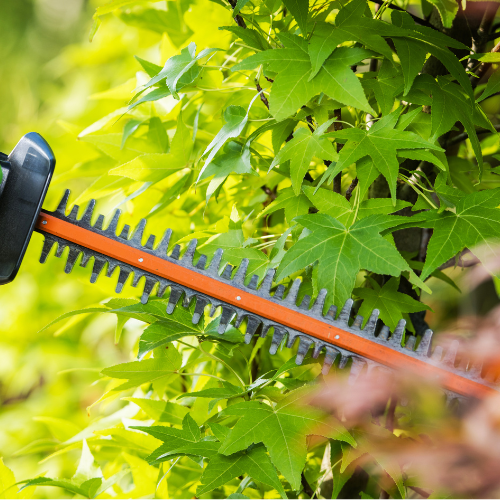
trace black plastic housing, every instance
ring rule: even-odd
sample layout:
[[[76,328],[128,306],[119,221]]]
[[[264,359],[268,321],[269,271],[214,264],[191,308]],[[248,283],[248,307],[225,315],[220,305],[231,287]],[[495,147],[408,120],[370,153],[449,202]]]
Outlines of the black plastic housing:
[[[0,153],[0,166],[3,176],[0,186],[0,285],[7,284],[14,279],[19,269],[38,217],[55,168],[55,157],[50,147],[44,139],[37,133],[29,133],[22,138],[8,157]]]

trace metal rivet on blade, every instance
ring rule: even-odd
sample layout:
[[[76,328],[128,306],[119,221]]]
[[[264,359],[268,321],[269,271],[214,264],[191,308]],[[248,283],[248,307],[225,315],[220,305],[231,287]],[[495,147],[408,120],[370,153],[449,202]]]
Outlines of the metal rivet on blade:
[[[144,260],[143,258],[139,258],[138,261],[142,263]]]
[[[44,219],[42,222],[43,225],[46,225],[47,223],[46,219],[45,221]]]
[[[242,297],[238,296],[237,295],[236,300],[240,301],[242,299],[240,298]]]
[[[335,338],[336,339],[338,340],[340,338],[339,335],[336,335]]]

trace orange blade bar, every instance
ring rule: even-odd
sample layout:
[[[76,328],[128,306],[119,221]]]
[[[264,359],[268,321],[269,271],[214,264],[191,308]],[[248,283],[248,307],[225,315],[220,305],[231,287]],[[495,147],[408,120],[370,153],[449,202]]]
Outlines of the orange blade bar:
[[[387,366],[400,370],[409,370],[421,377],[426,375],[447,389],[466,396],[485,397],[498,392],[494,389],[402,353],[313,318],[308,317],[298,312],[249,293],[195,271],[183,267],[88,230],[84,229],[42,211],[37,222],[36,229],[42,232],[49,233],[155,275],[169,280],[243,309],[249,312],[289,327]]]

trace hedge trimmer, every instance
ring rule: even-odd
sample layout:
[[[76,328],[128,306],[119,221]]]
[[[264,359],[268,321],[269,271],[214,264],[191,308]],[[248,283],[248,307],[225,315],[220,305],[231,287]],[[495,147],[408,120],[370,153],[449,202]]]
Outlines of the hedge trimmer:
[[[209,262],[204,254],[194,263],[197,241],[193,238],[182,255],[180,245],[169,248],[172,232],[169,228],[158,243],[152,234],[143,245],[146,220],[142,220],[132,233],[128,224],[117,234],[121,210],[116,210],[110,223],[105,228],[103,214],[92,224],[95,200],[91,200],[82,217],[78,219],[79,206],[73,206],[67,214],[68,190],[54,213],[41,209],[55,166],[55,159],[49,146],[38,134],[30,133],[23,138],[9,156],[0,154],[0,166],[3,174],[0,186],[0,285],[12,281],[18,270],[33,230],[45,236],[40,262],[44,263],[55,244],[57,257],[61,257],[65,248],[70,247],[64,272],[70,273],[81,254],[81,266],[85,267],[93,260],[91,283],[95,282],[103,271],[109,277],[119,268],[119,274],[116,292],[120,292],[132,273],[134,287],[144,278],[145,283],[141,301],[145,304],[153,292],[160,298],[170,289],[167,311],[170,315],[181,300],[185,308],[195,301],[193,323],[197,325],[209,304],[212,316],[218,307],[222,308],[219,331],[222,335],[234,318],[237,328],[246,319],[245,341],[249,343],[254,335],[264,337],[272,330],[271,354],[275,354],[282,343],[291,348],[298,341],[297,365],[301,363],[311,348],[313,358],[324,354],[323,373],[327,373],[339,355],[339,365],[342,369],[352,357],[350,376],[355,379],[367,364],[368,371],[380,367],[408,370],[419,376],[429,375],[445,388],[448,398],[481,397],[497,392],[495,388],[482,377],[482,364],[461,359],[457,368],[458,341],[454,341],[446,351],[440,346],[431,349],[433,331],[427,330],[421,337],[405,334],[405,320],[400,320],[393,332],[378,321],[379,311],[375,309],[363,329],[363,318],[358,315],[351,324],[352,299],[347,300],[337,317],[337,307],[332,306],[323,314],[327,290],[321,290],[311,307],[309,295],[296,305],[301,281],[296,279],[289,288],[273,282],[274,270],[269,270],[260,284],[257,274],[247,278],[248,259],[244,259],[237,268],[228,264],[221,269],[222,249],[217,250]]]

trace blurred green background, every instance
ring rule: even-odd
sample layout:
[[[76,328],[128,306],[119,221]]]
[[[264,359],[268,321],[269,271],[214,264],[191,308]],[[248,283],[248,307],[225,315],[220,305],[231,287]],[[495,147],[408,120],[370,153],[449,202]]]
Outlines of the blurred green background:
[[[54,330],[37,333],[47,324],[65,312],[90,305],[112,295],[112,280],[103,280],[97,285],[89,285],[88,270],[77,269],[70,280],[63,272],[64,262],[53,258],[44,266],[38,264],[43,237],[35,233],[16,281],[0,290],[0,454],[19,480],[46,472],[50,476],[72,476],[80,452],[78,448],[71,457],[63,455],[38,464],[53,448],[54,443],[65,439],[87,425],[96,416],[85,409],[102,395],[102,387],[92,385],[101,368],[128,358],[136,336],[130,327],[120,347],[114,345],[114,319],[110,317],[78,317],[74,322],[81,322],[80,327],[54,333]],[[104,18],[105,26],[90,44],[89,33],[95,8],[108,2],[104,0],[5,0],[0,3],[0,111],[0,151],[9,153],[23,134],[35,130],[45,137],[54,150],[57,159],[56,174],[44,206],[52,210],[67,186],[79,194],[89,183],[86,162],[98,156],[92,147],[77,140],[78,132],[116,108],[116,95],[109,99],[91,97],[133,78],[139,67],[133,55],[158,59],[158,49],[148,49],[160,40],[159,34],[130,28],[111,16]],[[43,488],[37,491],[37,496],[56,497],[70,496],[61,489]],[[75,166],[81,170],[77,180],[66,173]],[[125,103],[131,96],[132,84],[121,93]]]

